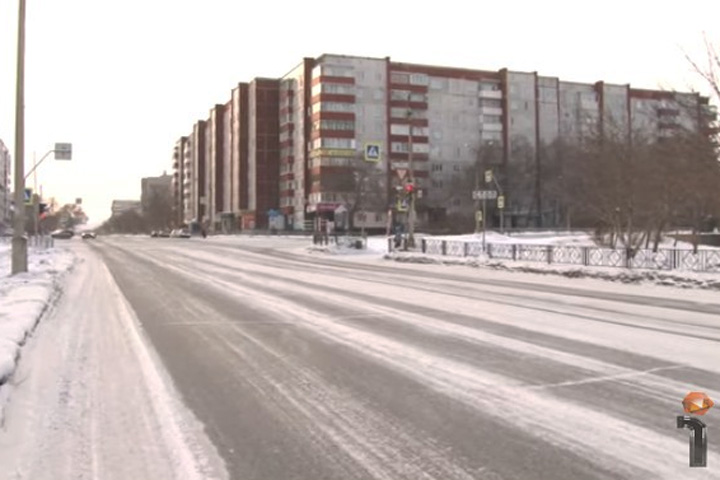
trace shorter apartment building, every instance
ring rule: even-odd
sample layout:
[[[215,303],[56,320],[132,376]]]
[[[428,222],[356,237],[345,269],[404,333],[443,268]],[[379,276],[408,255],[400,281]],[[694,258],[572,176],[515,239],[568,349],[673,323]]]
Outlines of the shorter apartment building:
[[[112,216],[116,216],[132,211],[136,212],[138,214],[142,214],[142,206],[141,201],[135,200],[113,200],[111,207],[111,212]]]
[[[147,212],[151,209],[153,204],[172,207],[173,203],[173,184],[174,176],[163,173],[163,175],[156,177],[150,177],[142,178],[141,183],[141,204],[143,213]]]

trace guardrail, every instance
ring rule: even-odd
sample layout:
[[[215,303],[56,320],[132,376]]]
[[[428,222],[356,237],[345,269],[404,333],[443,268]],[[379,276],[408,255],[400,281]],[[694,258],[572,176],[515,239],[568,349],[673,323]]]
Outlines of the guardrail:
[[[650,249],[617,249],[589,246],[565,246],[487,243],[484,253],[480,242],[444,240],[424,238],[420,241],[422,253],[464,257],[475,256],[485,253],[491,259],[496,259],[564,265],[573,265],[595,267],[610,267],[664,270],[680,270],[700,272],[720,272],[720,250],[702,249],[695,252],[690,249],[658,249],[657,253]]]

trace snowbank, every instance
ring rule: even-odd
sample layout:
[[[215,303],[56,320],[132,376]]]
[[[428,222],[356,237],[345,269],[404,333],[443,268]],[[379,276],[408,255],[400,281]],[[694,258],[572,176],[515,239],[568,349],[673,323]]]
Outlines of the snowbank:
[[[419,253],[393,252],[384,255],[383,259],[406,263],[449,265],[459,265],[477,268],[486,268],[500,270],[561,276],[572,278],[588,278],[601,279],[616,282],[638,284],[642,283],[685,288],[696,288],[714,290],[720,290],[720,274],[708,273],[676,272],[669,272],[650,270],[636,270],[621,268],[599,267],[584,267],[542,264],[543,263],[512,261],[502,261],[490,259],[483,255],[475,257],[452,257],[437,255],[427,255]]]
[[[45,311],[55,302],[61,291],[61,281],[63,276],[73,268],[76,256],[69,250],[59,247],[44,250],[31,248],[29,254],[29,272],[12,276],[10,275],[11,267],[10,246],[4,243],[0,248],[0,385],[4,383],[15,370],[16,362],[26,338],[30,334]]]
[[[334,244],[324,245],[312,245],[305,248],[304,251],[308,253],[317,253],[337,255],[380,255],[388,252],[388,241],[387,237],[368,237],[366,240],[366,248],[361,249],[353,248],[344,244],[338,245]]]

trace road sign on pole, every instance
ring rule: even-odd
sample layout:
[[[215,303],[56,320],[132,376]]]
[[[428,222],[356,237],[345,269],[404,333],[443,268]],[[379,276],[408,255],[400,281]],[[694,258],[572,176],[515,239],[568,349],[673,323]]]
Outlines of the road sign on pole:
[[[487,183],[491,183],[493,180],[493,175],[492,170],[486,170],[485,173],[485,182]]]
[[[397,174],[400,180],[402,180],[406,177],[407,173],[407,169],[397,169]]]
[[[497,197],[497,208],[500,209],[504,209],[505,204],[505,200],[503,195],[501,195]]]
[[[379,162],[381,157],[381,152],[380,154],[381,147],[380,143],[375,142],[371,143],[365,143],[365,162]]]
[[[473,200],[495,200],[498,196],[498,192],[495,190],[474,190],[472,195]]]
[[[33,192],[32,188],[25,188],[24,191],[24,201],[25,205],[31,205],[32,203],[32,196]]]
[[[54,148],[55,156],[55,160],[72,160],[72,143],[56,143]]]

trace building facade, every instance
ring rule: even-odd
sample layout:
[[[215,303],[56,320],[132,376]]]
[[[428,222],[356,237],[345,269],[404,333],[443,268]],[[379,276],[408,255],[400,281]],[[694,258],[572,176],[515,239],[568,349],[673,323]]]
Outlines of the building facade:
[[[248,216],[252,219],[247,221],[245,225],[258,229],[268,229],[268,213],[278,208],[279,196],[279,157],[280,153],[279,132],[279,79],[256,78],[250,83],[248,93],[248,162],[247,177],[248,191]]]
[[[177,141],[173,150],[172,194],[173,224],[179,226],[185,224],[185,210],[186,204],[184,179],[186,166],[185,155],[187,150],[188,136],[182,136]]]
[[[173,184],[174,176],[163,172],[163,175],[156,177],[146,177],[141,179],[141,204],[143,213],[147,213],[152,206],[153,202],[161,202],[169,207],[173,204]]]
[[[555,145],[579,141],[592,135],[643,135],[655,138],[670,136],[679,129],[700,129],[715,115],[706,98],[694,93],[663,92],[601,82],[589,83],[570,82],[532,72],[454,68],[396,62],[389,59],[324,54],[317,58],[306,58],[279,79],[256,79],[248,84],[240,83],[232,90],[229,103],[214,106],[204,135],[207,177],[203,183],[211,223],[227,229],[228,225],[244,229],[267,228],[276,209],[285,229],[316,229],[319,219],[332,220],[339,209],[353,210],[356,226],[371,216],[375,226],[387,224],[390,216],[400,212],[396,190],[410,180],[419,190],[417,203],[420,223],[440,223],[453,216],[468,216],[477,206],[466,188],[458,188],[458,183],[474,176],[476,187],[482,187],[481,171],[491,169],[506,187],[505,225],[523,226],[553,223],[554,207],[543,198],[540,174]]]
[[[248,165],[249,127],[248,100],[249,83],[240,83],[232,90],[231,101],[232,106],[231,121],[231,144],[230,159],[231,171],[229,176],[230,192],[229,211],[231,212],[235,228],[242,228],[242,217],[248,210],[248,183],[247,179]]]
[[[116,216],[131,211],[141,214],[142,212],[142,205],[141,201],[133,200],[113,200],[111,207],[111,215]]]

